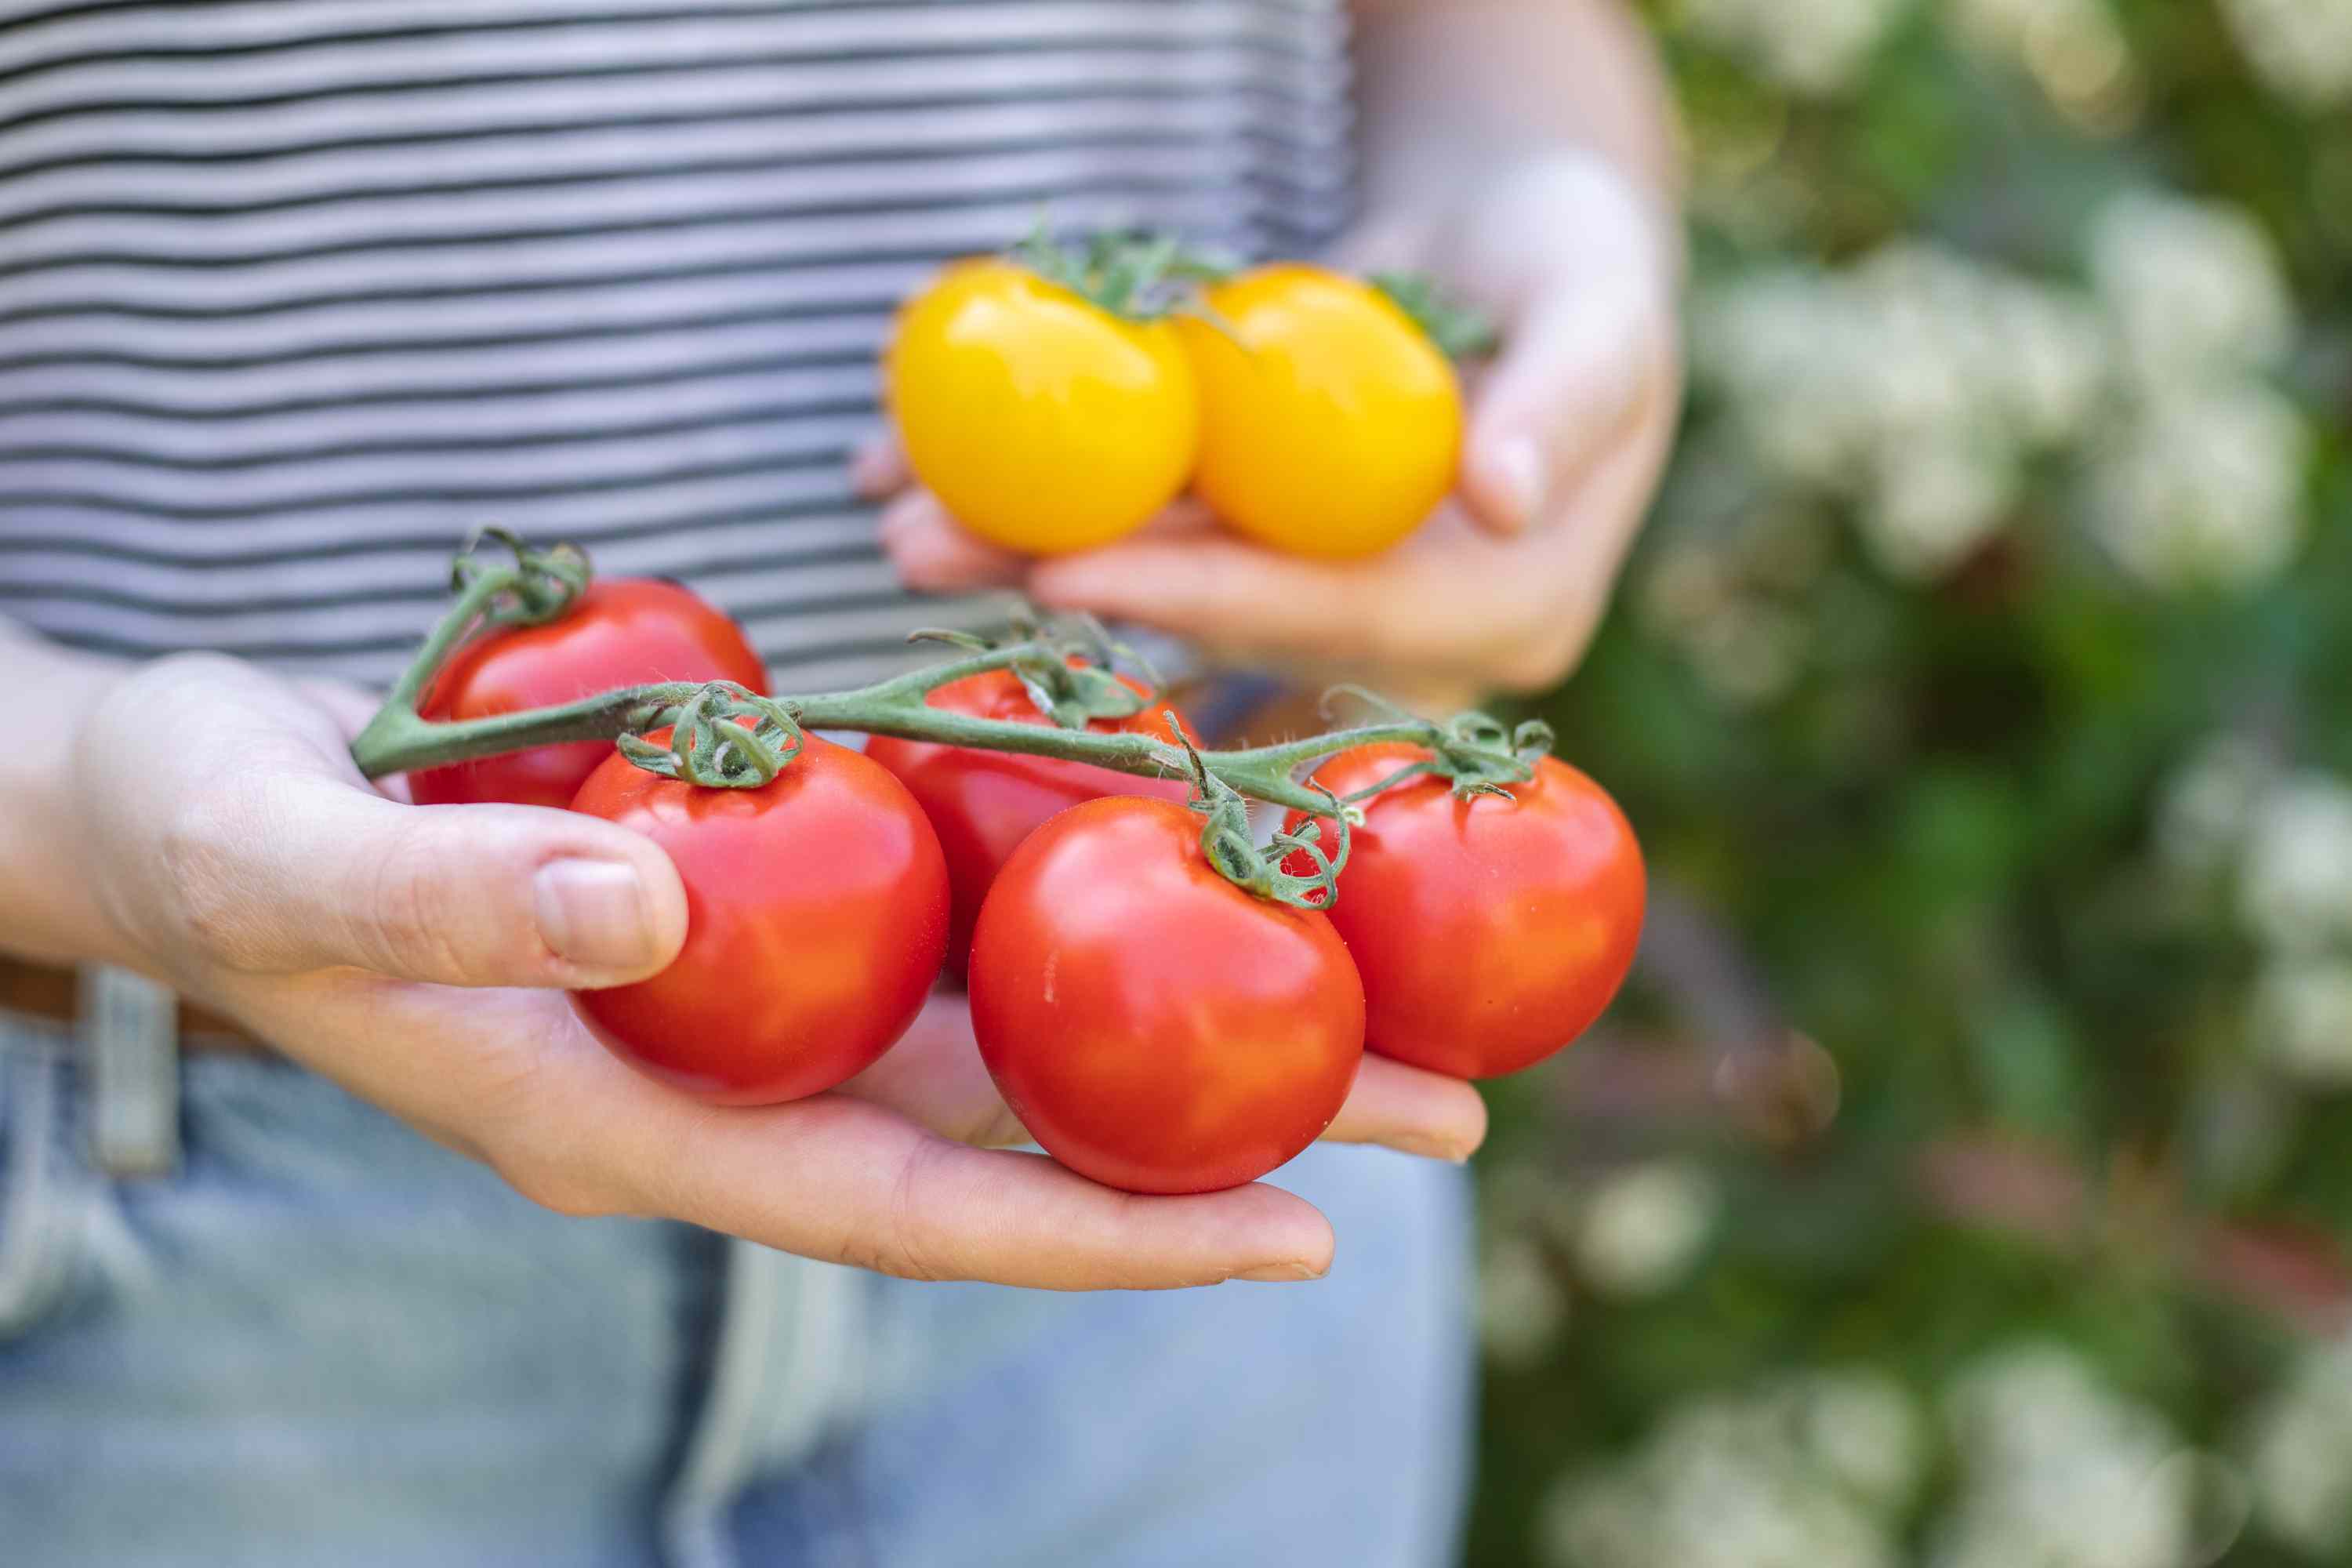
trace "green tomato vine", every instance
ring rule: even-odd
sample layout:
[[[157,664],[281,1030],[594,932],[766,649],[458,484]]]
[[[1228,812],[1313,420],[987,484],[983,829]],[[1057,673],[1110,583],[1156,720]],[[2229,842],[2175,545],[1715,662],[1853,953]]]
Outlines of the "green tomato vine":
[[[462,552],[452,569],[453,601],[350,750],[359,772],[372,778],[564,742],[610,739],[634,765],[704,788],[760,788],[791,766],[811,729],[843,731],[1071,760],[1138,775],[1189,778],[1203,822],[1202,852],[1222,875],[1258,896],[1303,908],[1328,907],[1365,797],[1418,776],[1444,776],[1462,793],[1507,794],[1508,784],[1528,781],[1550,737],[1538,724],[1511,731],[1486,714],[1467,713],[1443,723],[1417,717],[1358,689],[1339,689],[1369,708],[1372,721],[1261,747],[1202,752],[1169,716],[1170,742],[1133,731],[1095,732],[1087,721],[1139,713],[1149,700],[1115,678],[1109,667],[1124,654],[1090,618],[1051,624],[1017,619],[1007,640],[992,642],[961,633],[918,632],[911,640],[943,640],[961,656],[860,688],[805,695],[761,697],[730,682],[668,682],[619,689],[565,704],[463,721],[425,719],[418,706],[443,663],[470,637],[551,622],[570,612],[591,580],[586,554],[569,544],[539,551],[504,531],[484,531],[512,560]],[[1360,745],[1405,742],[1431,753],[1375,788],[1342,801],[1298,775],[1318,763]],[[984,718],[930,706],[929,693],[955,681],[999,669],[1020,678],[1049,723],[1041,726]],[[1260,847],[1248,831],[1248,800],[1307,813],[1307,826]],[[1285,868],[1300,853],[1315,869],[1304,877]],[[1324,847],[1319,820],[1330,821],[1337,843]],[[667,745],[645,738],[667,728]]]

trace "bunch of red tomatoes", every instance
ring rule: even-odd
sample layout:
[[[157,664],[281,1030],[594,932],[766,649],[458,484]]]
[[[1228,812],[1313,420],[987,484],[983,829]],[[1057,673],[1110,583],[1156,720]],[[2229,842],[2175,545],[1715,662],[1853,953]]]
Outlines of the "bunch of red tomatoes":
[[[864,754],[811,734],[771,781],[751,788],[714,788],[660,775],[601,742],[547,747],[413,773],[415,799],[564,805],[644,833],[667,851],[686,889],[689,929],[677,959],[645,982],[575,994],[576,1006],[604,1044],[643,1071],[720,1105],[770,1104],[826,1090],[871,1065],[906,1032],[944,968],[965,974],[979,1050],[1009,1105],[1045,1151],[1082,1175],[1138,1194],[1202,1192],[1253,1181],[1305,1149],[1338,1114],[1365,1049],[1465,1079],[1514,1072],[1569,1044],[1608,1004],[1633,957],[1645,895],[1640,848],[1618,807],[1585,775],[1547,756],[1505,794],[1458,795],[1447,777],[1416,775],[1366,798],[1328,907],[1305,908],[1255,896],[1211,864],[1189,785],[1047,757],[877,737]],[[597,581],[552,622],[487,630],[458,648],[419,704],[425,719],[467,720],[544,707],[649,681],[728,680],[763,693],[764,669],[731,620],[685,588],[660,581]],[[1049,724],[1024,680],[1002,668],[939,686],[931,707],[1017,723]],[[1338,798],[1379,784],[1433,753],[1410,745],[1372,745],[1332,756],[1313,775]],[[1089,726],[1169,733],[1168,706],[1129,679],[1139,710]]]
[[[1454,487],[1465,419],[1451,350],[1474,349],[1481,330],[1414,279],[1367,281],[1305,263],[1281,263],[1231,276],[1185,262],[1172,245],[1101,239],[1087,253],[1060,251],[1039,237],[1013,258],[975,260],[950,268],[902,310],[886,363],[887,400],[912,470],[966,529],[1024,555],[1055,554],[1102,546],[1142,526],[1189,487],[1225,524],[1276,550],[1336,559],[1386,550],[1422,522]]]

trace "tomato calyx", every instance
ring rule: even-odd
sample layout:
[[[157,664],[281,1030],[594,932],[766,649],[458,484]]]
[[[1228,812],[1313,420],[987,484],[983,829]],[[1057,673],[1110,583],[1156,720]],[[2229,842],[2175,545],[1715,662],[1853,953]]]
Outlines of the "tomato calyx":
[[[1550,753],[1557,736],[1549,725],[1536,719],[1510,727],[1486,712],[1474,710],[1459,713],[1443,724],[1425,722],[1426,735],[1419,742],[1431,754],[1364,788],[1339,798],[1346,804],[1360,803],[1416,777],[1433,776],[1447,779],[1456,798],[1466,800],[1482,794],[1512,798],[1508,785],[1532,782],[1540,760]],[[1381,718],[1410,723],[1412,716],[1363,688],[1341,685],[1325,695],[1324,710],[1328,717],[1333,699],[1344,696],[1366,706]]]
[[[1108,230],[1088,235],[1082,246],[1057,243],[1043,221],[1009,254],[1012,261],[1121,320],[1137,322],[1158,321],[1178,312],[1197,310],[1199,286],[1228,277],[1233,269],[1222,260],[1190,249],[1176,237],[1143,232]]]
[[[1339,898],[1338,879],[1349,856],[1351,821],[1360,817],[1327,789],[1311,784],[1307,786],[1324,797],[1336,826],[1336,852],[1327,851],[1321,844],[1321,817],[1306,817],[1296,830],[1276,831],[1268,845],[1260,847],[1252,833],[1247,798],[1213,773],[1181,724],[1170,713],[1168,727],[1190,761],[1192,788],[1189,807],[1204,817],[1200,847],[1209,865],[1226,879],[1258,898],[1300,909],[1328,909]],[[1303,874],[1288,868],[1294,856],[1303,856],[1311,870]]]
[[[478,594],[480,619],[496,626],[535,626],[553,621],[567,612],[587,588],[593,572],[586,552],[566,542],[543,550],[528,546],[518,535],[504,528],[487,526],[478,530],[451,563],[451,590],[459,595]],[[483,561],[476,552],[484,539],[502,544],[514,555],[512,566]]]
[[[1437,279],[1424,273],[1382,272],[1370,275],[1365,279],[1406,314],[1447,358],[1459,361],[1493,353],[1500,345],[1500,334],[1493,320],[1484,312],[1450,296]]]
[[[1155,697],[1139,692],[1118,677],[1115,667],[1123,662],[1137,669],[1151,693],[1165,684],[1140,654],[1113,638],[1097,618],[1083,614],[1046,622],[1022,607],[1008,616],[1009,640],[998,641],[963,631],[929,628],[911,634],[908,641],[938,641],[985,655],[1005,647],[1021,650],[1003,667],[1016,678],[1040,713],[1059,729],[1083,731],[1092,721],[1123,720],[1142,711]]]
[[[657,775],[710,788],[756,789],[771,782],[800,754],[807,737],[796,719],[783,705],[731,681],[712,681],[701,687],[682,703],[649,707],[616,742],[619,752],[636,767]],[[656,743],[634,731],[666,727],[670,731],[667,745]]]

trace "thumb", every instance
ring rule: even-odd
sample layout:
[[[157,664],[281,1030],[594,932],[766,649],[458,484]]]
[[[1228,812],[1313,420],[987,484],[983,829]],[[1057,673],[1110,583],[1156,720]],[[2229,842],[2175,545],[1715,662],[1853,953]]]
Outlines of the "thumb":
[[[282,774],[213,808],[187,813],[167,861],[190,923],[215,959],[239,970],[283,973],[347,964],[415,981],[468,986],[598,987],[644,978],[675,958],[688,927],[684,888],[667,857],[647,838],[597,818],[542,808],[506,805],[405,806],[331,778]]]

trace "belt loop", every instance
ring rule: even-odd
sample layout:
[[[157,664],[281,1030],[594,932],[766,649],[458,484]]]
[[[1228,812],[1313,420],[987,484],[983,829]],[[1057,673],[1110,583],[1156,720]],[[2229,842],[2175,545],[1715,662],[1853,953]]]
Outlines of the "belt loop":
[[[663,1506],[663,1555],[669,1568],[741,1568],[727,1527],[729,1508],[759,1474],[804,1460],[861,1392],[857,1313],[865,1276],[858,1270],[796,1257],[736,1237],[725,1241],[726,1276],[717,1344],[703,1402],[680,1467]]]
[[[111,1175],[128,1179],[171,1174],[179,1163],[179,1065],[175,996],[170,990],[133,972],[109,965],[85,964],[79,967],[77,1031],[90,1070],[89,1139],[94,1165]]]
[[[72,1277],[83,1223],[83,1198],[89,1178],[65,1142],[70,1063],[68,1043],[46,1026],[20,1025],[0,1011],[0,1121],[5,1122],[0,1165],[0,1342],[22,1331],[39,1318],[66,1289]]]

